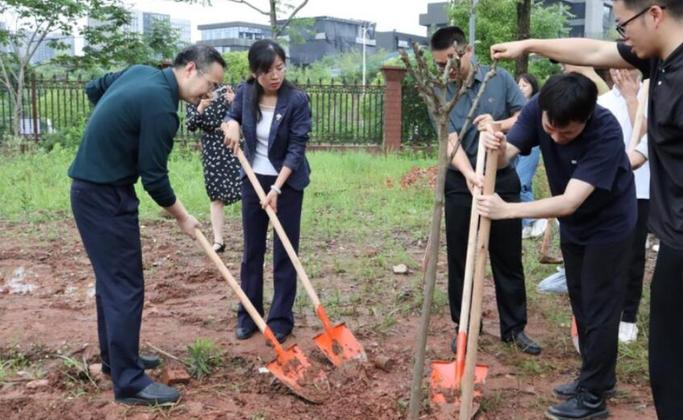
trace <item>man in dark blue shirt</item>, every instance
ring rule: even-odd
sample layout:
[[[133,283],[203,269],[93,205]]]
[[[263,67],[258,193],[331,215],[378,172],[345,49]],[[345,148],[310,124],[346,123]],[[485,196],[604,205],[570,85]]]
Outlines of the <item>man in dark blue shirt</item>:
[[[460,140],[460,146],[447,173],[445,189],[445,216],[448,264],[448,291],[451,316],[454,323],[459,323],[465,267],[473,186],[481,182],[476,176],[474,167],[478,148],[479,132],[489,123],[495,121],[501,124],[503,131],[507,131],[513,124],[526,101],[514,79],[503,69],[499,68],[487,85],[474,116],[474,122]],[[490,253],[500,321],[500,334],[503,341],[512,343],[526,353],[537,355],[541,352],[540,346],[526,335],[527,311],[525,282],[522,261],[521,220],[507,220],[493,223],[491,227]],[[489,68],[478,64],[473,58],[473,49],[466,43],[464,33],[458,27],[450,26],[437,30],[431,38],[432,55],[437,67],[443,69],[450,58],[457,54],[460,59],[460,69],[451,69],[447,95],[451,99],[459,87],[471,78],[472,82],[449,115],[449,146],[457,143],[457,138]],[[495,190],[509,200],[519,199],[521,187],[515,169],[506,167],[498,171]],[[456,335],[451,344],[452,351],[456,351]]]
[[[613,392],[616,382],[615,370],[618,346],[618,331],[625,285],[624,281],[636,218],[635,184],[629,161],[623,147],[622,131],[616,118],[606,109],[596,105],[597,88],[590,79],[577,73],[550,77],[538,96],[529,101],[507,137],[502,133],[481,135],[488,148],[500,148],[499,165],[503,166],[518,154],[527,155],[534,146],[540,146],[552,194],[551,198],[523,203],[506,203],[498,195],[477,196],[477,208],[481,215],[495,219],[559,217],[561,244],[571,305],[577,322],[582,360],[581,372],[577,380],[555,387],[557,396],[569,398],[566,402],[550,407],[547,413],[549,418],[572,419],[607,417],[605,397]]]
[[[683,161],[683,49],[683,3],[679,0],[615,0],[613,9],[622,42],[612,42],[577,38],[538,40],[532,39],[491,46],[493,58],[516,58],[523,54],[536,53],[565,63],[606,68],[638,68],[645,79],[650,78],[648,106],[648,151],[651,174],[649,228],[660,240],[660,247],[652,280],[649,325],[649,357],[650,379],[657,414],[660,419],[679,419],[683,417],[683,357],[683,280]]]
[[[68,172],[73,180],[71,190],[71,205],[79,232],[95,273],[98,334],[104,374],[111,374],[116,401],[129,404],[160,404],[178,401],[179,393],[172,388],[153,382],[143,370],[158,365],[158,359],[139,356],[139,337],[144,297],[144,284],[137,200],[134,185],[140,176],[144,188],[157,203],[175,217],[182,231],[193,238],[199,224],[176,197],[169,182],[167,164],[179,122],[177,111],[180,99],[196,104],[210,93],[223,79],[225,61],[213,47],[197,45],[186,48],[177,56],[172,67],[162,70],[146,66],[137,65],[90,82],[86,87],[87,96],[95,106],[89,120],[75,159]]]

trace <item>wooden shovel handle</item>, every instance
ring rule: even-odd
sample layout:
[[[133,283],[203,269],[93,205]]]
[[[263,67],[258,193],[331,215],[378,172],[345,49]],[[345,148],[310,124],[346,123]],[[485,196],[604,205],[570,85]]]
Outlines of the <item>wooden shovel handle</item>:
[[[266,323],[243,291],[240,286],[225,265],[201,231],[199,229],[195,229],[196,239],[207,255],[216,266],[237,296],[239,300],[254,321],[261,332],[265,334],[265,332],[268,327]]]
[[[269,217],[277,234],[293,264],[297,273],[313,304],[314,308],[318,308],[321,303],[292,245],[274,210],[268,205],[265,210]],[[257,178],[252,168],[241,149],[238,149],[236,155],[242,166],[246,175],[261,201],[265,201],[266,195]],[[324,326],[327,329],[331,326]]]

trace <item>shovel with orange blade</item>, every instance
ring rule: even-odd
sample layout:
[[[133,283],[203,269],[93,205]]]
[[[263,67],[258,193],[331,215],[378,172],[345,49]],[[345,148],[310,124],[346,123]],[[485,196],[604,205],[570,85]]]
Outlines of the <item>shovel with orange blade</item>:
[[[340,367],[346,362],[351,360],[366,361],[367,357],[362,345],[353,335],[349,328],[343,323],[332,325],[294,249],[275,212],[271,207],[267,206],[265,210],[289,257],[292,262],[299,277],[314,306],[315,312],[323,325],[324,331],[313,338],[316,345],[335,366]],[[241,149],[238,149],[236,155],[259,198],[263,203],[266,195],[250,165]]]
[[[267,369],[278,379],[297,395],[310,402],[319,403],[324,401],[329,390],[329,385],[325,373],[311,364],[296,344],[284,349],[275,337],[273,333],[229,271],[200,230],[196,228],[195,232],[197,240],[206,253],[216,266],[230,286],[237,295],[240,301],[269,343],[275,348],[276,358],[266,365]]]
[[[456,360],[452,362],[435,360],[431,365],[432,369],[430,386],[432,402],[440,406],[446,411],[455,411],[459,403],[459,397],[465,369],[465,360],[468,347],[468,330],[470,323],[471,306],[473,299],[473,284],[475,268],[475,254],[478,238],[483,234],[480,230],[480,218],[476,210],[476,206],[473,200],[471,211],[466,262],[463,285],[463,290],[457,342]],[[484,167],[486,152],[483,142],[479,142],[475,172],[479,179],[484,173]],[[487,375],[488,367],[484,365],[477,365],[475,371],[475,384],[483,384]],[[480,194],[480,188],[475,187],[475,194]],[[476,327],[478,336],[480,318]]]

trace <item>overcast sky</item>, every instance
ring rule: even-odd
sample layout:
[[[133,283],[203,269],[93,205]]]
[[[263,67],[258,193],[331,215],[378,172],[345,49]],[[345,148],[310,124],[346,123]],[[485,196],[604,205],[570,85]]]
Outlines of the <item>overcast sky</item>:
[[[349,19],[366,20],[377,23],[377,30],[383,31],[395,30],[425,36],[426,28],[419,25],[419,14],[427,12],[427,4],[436,1],[422,0],[309,0],[309,3],[296,15],[301,17],[328,16]],[[139,10],[164,13],[177,17],[191,20],[193,28],[192,38],[194,42],[199,40],[199,33],[195,27],[200,24],[214,23],[239,20],[257,23],[268,24],[267,17],[258,13],[245,5],[233,3],[226,0],[212,0],[213,6],[192,5],[163,0],[128,0],[132,7]],[[268,0],[250,0],[262,10],[267,8]],[[292,3],[298,4],[300,0],[292,0]]]

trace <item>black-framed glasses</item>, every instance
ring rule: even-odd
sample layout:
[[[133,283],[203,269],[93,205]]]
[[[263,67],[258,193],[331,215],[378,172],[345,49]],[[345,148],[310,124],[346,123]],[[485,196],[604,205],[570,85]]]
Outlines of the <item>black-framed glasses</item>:
[[[653,7],[658,6],[661,10],[666,9],[666,6],[658,5],[650,5],[645,8],[632,17],[621,23],[616,23],[616,30],[619,35],[623,38],[625,37],[626,26],[633,21],[647,12]]]

